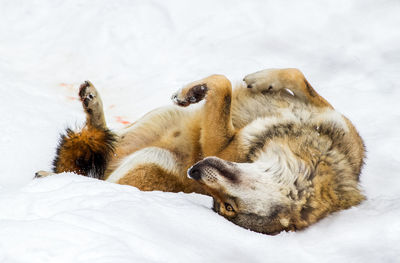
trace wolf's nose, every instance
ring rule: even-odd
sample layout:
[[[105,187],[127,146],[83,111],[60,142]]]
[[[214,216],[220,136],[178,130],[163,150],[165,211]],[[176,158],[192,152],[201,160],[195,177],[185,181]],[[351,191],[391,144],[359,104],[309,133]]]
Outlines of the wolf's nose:
[[[198,180],[201,178],[201,172],[197,167],[193,167],[188,170],[188,175],[191,179]]]

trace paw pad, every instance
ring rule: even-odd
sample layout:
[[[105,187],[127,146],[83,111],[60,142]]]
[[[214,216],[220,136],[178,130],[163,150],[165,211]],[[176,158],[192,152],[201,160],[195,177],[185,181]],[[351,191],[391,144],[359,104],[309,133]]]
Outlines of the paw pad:
[[[79,91],[79,95],[80,99],[85,107],[89,107],[90,102],[94,100],[96,97],[96,91],[94,87],[89,81],[86,81],[82,84],[81,85]]]
[[[174,103],[180,106],[187,106],[191,104],[196,103],[204,99],[205,96],[208,90],[207,85],[205,84],[200,84],[189,88],[186,88],[181,91],[180,91],[173,95],[171,99],[172,99]],[[187,91],[185,95],[185,90]]]
[[[82,100],[84,96],[85,96],[87,88],[90,87],[91,83],[88,81],[86,81],[80,85],[79,92],[79,96]]]

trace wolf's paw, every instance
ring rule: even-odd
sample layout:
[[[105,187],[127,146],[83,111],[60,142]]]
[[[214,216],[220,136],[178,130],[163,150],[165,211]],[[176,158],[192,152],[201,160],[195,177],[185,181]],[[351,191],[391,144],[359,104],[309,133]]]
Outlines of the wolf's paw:
[[[82,105],[84,109],[87,114],[87,124],[96,127],[102,128],[106,127],[106,125],[103,110],[103,106],[101,98],[99,94],[91,82],[85,81],[80,87],[79,91],[79,95]]]
[[[96,89],[90,81],[85,81],[80,87],[79,92],[79,96],[82,103],[83,107],[88,113],[92,113],[92,112],[97,110],[97,108],[102,106],[101,100]]]
[[[37,173],[36,171],[34,178],[41,178],[49,176],[54,174],[55,173],[44,171],[38,171]]]
[[[190,84],[187,86],[183,88],[174,94],[171,98],[174,103],[180,106],[186,107],[187,106],[198,102],[204,99],[207,93],[208,89],[207,85],[204,82],[203,84],[191,85]]]
[[[275,73],[279,70],[273,69],[267,69],[265,70],[259,71],[248,75],[244,77],[243,81],[247,84],[247,88],[251,89],[252,91],[259,92],[267,92],[280,90],[281,88],[279,81],[276,76],[277,74]]]

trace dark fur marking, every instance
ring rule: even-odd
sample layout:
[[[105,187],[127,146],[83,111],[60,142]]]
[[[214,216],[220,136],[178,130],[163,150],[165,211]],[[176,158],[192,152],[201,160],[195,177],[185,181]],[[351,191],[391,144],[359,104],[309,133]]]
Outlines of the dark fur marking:
[[[309,126],[303,125],[299,126],[292,123],[288,123],[284,124],[280,124],[274,125],[257,134],[253,135],[252,143],[246,159],[250,161],[254,158],[254,154],[260,149],[263,148],[266,142],[274,138],[281,138],[287,136],[294,137],[298,137],[316,130],[315,126]],[[346,136],[345,131],[334,123],[322,123],[318,128],[318,132],[321,136],[325,136],[329,138],[332,143],[331,147],[328,152],[334,149],[338,149],[341,153],[345,154],[347,158],[351,161],[351,156],[348,148],[343,147],[350,143],[344,143]]]
[[[83,103],[86,109],[89,105],[90,99],[86,98],[83,100]],[[89,109],[86,110],[89,112]]]
[[[235,139],[236,137],[236,135],[234,135],[227,138],[227,142],[226,145],[221,149],[224,149],[230,145]]]
[[[229,94],[224,97],[224,107],[222,111],[222,113],[226,116],[230,114],[231,108],[231,95]]]
[[[52,163],[52,170],[55,174],[57,171],[57,167],[59,162],[60,156],[60,152],[61,150],[64,146],[66,139],[66,135],[62,134],[60,134],[60,136],[58,144],[56,148],[56,155]],[[66,134],[68,134],[73,131],[69,128],[66,129]]]
[[[312,207],[308,206],[305,205],[300,212],[301,219],[305,221],[308,221],[309,219],[310,214],[315,210]]]
[[[79,97],[82,99],[85,94],[87,87],[91,86],[90,85],[86,80],[80,87],[79,93]]]
[[[271,214],[267,216],[262,216],[252,213],[239,213],[234,217],[231,218],[227,217],[226,218],[233,223],[250,230],[257,232],[271,235],[275,235],[282,231],[282,230],[286,230],[279,221],[278,215],[284,210],[283,206],[276,209],[274,207]]]
[[[280,205],[276,205],[272,207],[268,216],[271,219],[273,219],[277,217],[284,209],[284,207]]]
[[[173,133],[173,137],[177,137],[180,136],[181,132],[179,131],[177,131]]]
[[[317,96],[316,92],[315,91],[310,84],[305,78],[304,80],[308,93],[313,97]]]
[[[289,194],[287,195],[290,199],[295,200],[299,199],[297,197],[293,192],[294,191],[289,191]]]
[[[213,199],[213,208],[212,208],[214,212],[215,212],[219,213],[220,211],[220,206],[219,202],[215,201],[215,199]]]
[[[274,125],[260,133],[255,135],[254,138],[252,145],[250,148],[249,152],[247,155],[247,160],[252,160],[252,158],[258,149],[259,149],[263,148],[267,141],[275,137],[294,136],[298,136],[302,133],[301,132],[300,130],[294,130],[294,124],[292,123],[288,123],[286,124],[282,124]]]

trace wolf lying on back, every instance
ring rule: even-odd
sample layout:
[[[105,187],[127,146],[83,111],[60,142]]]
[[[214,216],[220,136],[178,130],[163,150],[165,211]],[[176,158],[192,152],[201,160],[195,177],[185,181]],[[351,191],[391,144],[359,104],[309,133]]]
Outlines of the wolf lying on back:
[[[349,120],[334,110],[332,106],[313,89],[298,69],[270,69],[245,76],[247,87],[241,86],[232,91],[231,83],[225,76],[214,75],[187,85],[173,96],[173,101],[180,107],[174,106],[156,109],[128,127],[114,133],[107,129],[104,117],[101,98],[90,82],[83,83],[79,93],[86,116],[86,125],[80,132],[69,130],[61,139],[54,162],[54,172],[69,171],[121,184],[128,184],[143,190],[179,191],[209,194],[214,198],[214,210],[237,225],[262,233],[275,234],[283,230],[290,231],[302,229],[331,213],[359,204],[364,198],[358,187],[359,178],[364,156],[364,148],[362,140]],[[197,109],[183,108],[204,99],[206,103]]]

